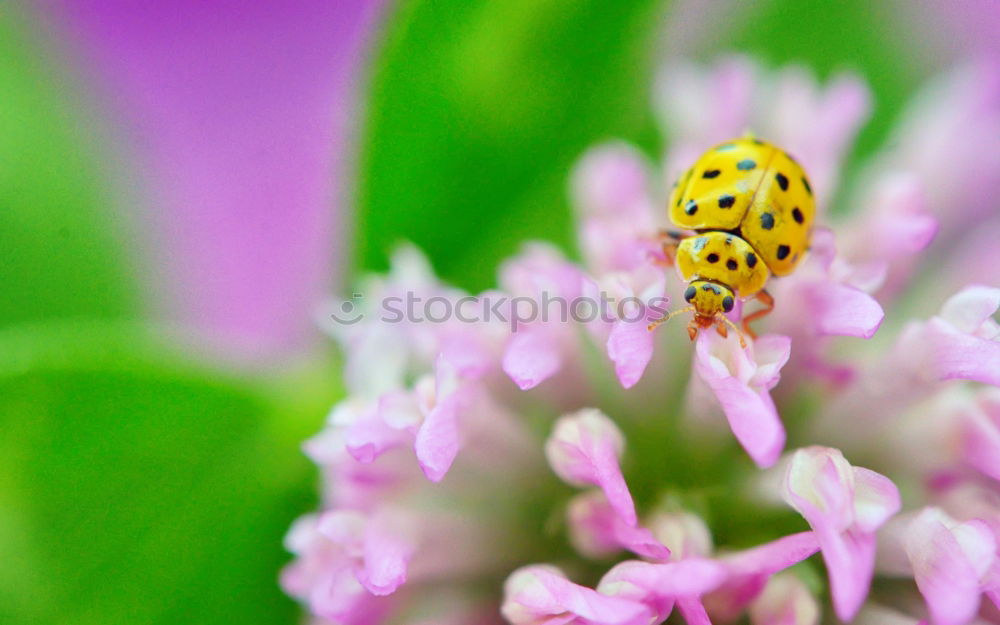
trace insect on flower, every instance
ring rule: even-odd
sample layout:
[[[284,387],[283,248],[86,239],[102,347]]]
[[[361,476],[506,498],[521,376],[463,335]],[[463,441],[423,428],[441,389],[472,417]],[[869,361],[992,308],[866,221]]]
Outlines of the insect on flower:
[[[675,265],[683,280],[690,282],[683,298],[691,304],[649,324],[650,331],[679,313],[695,312],[687,330],[693,341],[700,330],[714,327],[723,338],[728,334],[727,326],[735,330],[743,347],[746,339],[725,315],[734,309],[736,298],[757,300],[764,307],[742,319],[743,332],[756,338],[748,323],[767,314],[774,308],[774,299],[764,288],[770,276],[781,276],[793,273],[808,248],[815,211],[815,201],[805,172],[793,158],[777,147],[751,136],[719,144],[705,152],[675,183],[668,205],[671,222],[683,232],[668,231],[660,234],[668,264]]]

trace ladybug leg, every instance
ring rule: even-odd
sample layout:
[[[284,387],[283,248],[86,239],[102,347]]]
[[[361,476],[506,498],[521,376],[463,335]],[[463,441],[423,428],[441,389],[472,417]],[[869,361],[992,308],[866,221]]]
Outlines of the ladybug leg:
[[[677,245],[685,236],[682,232],[676,230],[660,229],[658,232],[658,238],[665,244],[669,242]]]
[[[657,259],[658,264],[666,266],[674,266],[677,249],[684,235],[679,232],[668,230],[660,230],[658,233],[658,239],[662,248],[664,259]]]
[[[747,345],[746,341],[743,335],[733,322],[723,315],[717,316],[716,327],[718,334],[724,338],[728,338],[728,329],[731,328],[737,334],[741,348],[746,349]]]
[[[691,341],[695,341],[698,335],[699,329],[698,325],[693,318],[689,324],[688,323],[687,330]]]
[[[774,298],[765,290],[761,290],[756,294],[755,299],[765,307],[744,317],[742,321],[743,331],[756,340],[757,336],[749,326],[750,322],[765,316],[771,312],[774,308]]]

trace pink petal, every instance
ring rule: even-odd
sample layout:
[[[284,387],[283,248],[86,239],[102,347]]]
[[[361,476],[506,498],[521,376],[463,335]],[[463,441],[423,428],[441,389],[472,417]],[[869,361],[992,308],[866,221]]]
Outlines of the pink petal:
[[[924,340],[928,342],[933,360],[932,364],[939,379],[944,380],[958,379],[975,381],[1000,387],[1000,342],[957,331],[950,325],[940,319],[931,319],[925,326]]]
[[[891,171],[876,178],[865,197],[864,203],[872,207],[867,215],[858,215],[862,218],[851,230],[854,253],[866,259],[879,259],[892,262],[921,251],[929,245],[938,231],[938,220],[927,209],[927,198],[926,181],[922,181],[919,176],[911,171]]]
[[[935,508],[927,508],[908,527],[904,544],[914,570],[915,579],[936,625],[963,625],[972,621],[978,612],[982,589],[980,580],[983,574],[970,559],[970,554],[995,557],[996,542],[987,526],[977,520],[959,525]]]
[[[716,340],[710,333],[702,333],[696,345],[695,369],[717,398],[737,439],[751,457],[759,466],[766,467],[773,465],[779,457],[785,442],[785,432],[774,405],[766,391],[756,390],[735,377],[728,366],[710,353],[710,342]]]
[[[353,510],[336,509],[325,512],[319,517],[316,529],[319,535],[339,546],[350,557],[360,556],[363,537],[367,519],[363,513]]]
[[[996,607],[1000,610],[1000,587],[995,587],[990,589],[985,592],[986,595],[994,605]]]
[[[305,455],[318,465],[331,465],[336,463],[346,456],[342,430],[336,427],[328,426],[311,438],[305,441],[302,446]]]
[[[659,115],[671,136],[679,139],[678,143],[687,147],[680,156],[687,166],[704,150],[714,144],[740,135],[748,127],[756,67],[745,58],[731,56],[708,70],[686,64],[669,66],[659,76],[654,94]]]
[[[627,549],[638,555],[655,560],[665,560],[670,557],[670,550],[658,541],[647,528],[628,526],[611,506],[602,492],[595,491],[579,495],[572,500],[568,509],[568,518],[571,541],[578,551],[589,557],[600,558],[616,554],[623,549]]]
[[[790,67],[778,73],[776,84],[768,87],[773,94],[762,115],[772,128],[770,135],[774,141],[795,155],[809,173],[822,211],[835,186],[840,162],[862,121],[867,118],[870,107],[870,94],[864,82],[850,75],[839,75],[825,90],[818,86],[813,75],[801,67]]]
[[[459,446],[459,437],[457,421],[458,397],[452,396],[442,401],[431,410],[418,430],[415,442],[415,450],[419,464],[424,473],[431,481],[439,482],[449,470],[458,452]]]
[[[601,625],[638,625],[649,621],[648,609],[641,603],[621,598],[603,595],[591,589],[572,583],[557,569],[548,566],[534,565],[519,569],[509,576],[504,586],[504,599],[501,611],[504,617],[514,625],[547,625],[575,623]]]
[[[396,429],[408,429],[418,426],[422,418],[415,394],[400,392],[388,392],[379,397],[378,414],[380,419],[389,426]]]
[[[756,370],[749,382],[751,386],[769,390],[775,386],[780,379],[780,371],[788,361],[791,353],[791,338],[787,336],[769,334],[760,337],[753,342],[753,357],[756,364]]]
[[[901,506],[899,491],[893,482],[883,475],[861,467],[852,467],[855,487],[854,502],[855,524],[862,531],[873,532],[883,525],[887,520],[898,512]]]
[[[414,549],[412,544],[401,530],[374,519],[366,529],[363,541],[363,567],[357,574],[358,579],[368,591],[377,596],[392,594],[407,579],[407,566]]]
[[[940,316],[955,327],[958,331],[971,334],[976,332],[981,326],[995,314],[1000,305],[1000,289],[976,285],[966,287],[961,291],[949,298],[942,307]]]
[[[617,376],[624,388],[630,388],[640,380],[652,357],[654,346],[654,334],[647,329],[648,322],[644,319],[637,321],[618,320],[614,323],[607,342],[607,350],[609,358],[614,362]]]
[[[793,574],[782,574],[771,579],[760,596],[756,598],[750,608],[750,620],[753,625],[818,625],[820,613],[818,602],[803,582]]]
[[[615,525],[615,535],[622,546],[636,554],[651,560],[660,561],[668,559],[671,554],[670,550],[657,540],[647,528],[639,527],[632,527],[620,521]]]
[[[720,560],[733,575],[762,575],[769,576],[793,565],[811,556],[819,550],[819,545],[817,537],[814,532],[807,531],[783,537],[763,545],[725,556]]]
[[[598,586],[599,591],[608,594],[633,598],[646,597],[642,600],[653,604],[664,605],[663,600],[672,600],[680,598],[701,596],[715,589],[725,580],[727,573],[723,565],[708,559],[698,558],[686,558],[680,561],[663,563],[650,563],[638,561],[626,561],[615,566],[604,576]]]
[[[816,330],[821,335],[838,335],[870,338],[875,334],[884,318],[884,312],[876,300],[869,295],[853,287],[831,281],[823,281],[802,286]]]
[[[827,531],[835,533],[847,530],[854,521],[854,475],[851,466],[837,449],[818,446],[812,446],[798,450],[793,454],[785,476],[782,495],[786,502],[800,513],[816,531]]]
[[[478,332],[471,329],[462,328],[458,331],[452,331],[441,338],[440,357],[448,362],[457,374],[464,378],[475,379],[481,377],[494,367],[494,357],[491,351],[488,338],[482,332]]]
[[[308,598],[309,608],[315,615],[333,622],[345,625],[377,625],[384,621],[385,615],[392,606],[383,598],[374,596],[361,585],[348,568],[327,571],[325,577],[314,586]]]
[[[622,211],[628,211],[624,217],[633,219],[643,217],[643,212],[633,213],[637,208],[644,207],[647,198],[649,166],[639,151],[626,144],[614,143],[594,148],[587,152],[577,165],[571,179],[571,191],[574,205],[583,211],[585,217],[589,215],[604,216],[618,220],[623,218]]]
[[[371,463],[384,452],[404,444],[410,436],[406,432],[389,427],[377,414],[373,413],[357,420],[344,429],[344,443],[347,450],[359,463]]]
[[[578,495],[571,500],[567,510],[567,517],[570,542],[578,552],[586,557],[597,559],[605,558],[619,553],[623,548],[614,524],[622,522],[601,491],[592,491]]]
[[[560,297],[571,300],[580,294],[583,276],[581,269],[577,265],[566,260],[564,255],[555,246],[536,242],[525,245],[523,251],[515,257],[503,263],[500,269],[500,282],[502,289],[511,295],[532,298],[540,302],[544,292],[551,298]]]
[[[561,368],[562,362],[557,341],[542,328],[525,328],[513,334],[503,356],[502,367],[505,373],[523,390],[533,388],[556,373]]]
[[[845,622],[850,621],[856,614],[867,596],[873,575],[876,543],[874,534],[857,531],[838,533],[825,530],[817,532],[823,557],[830,579],[831,593],[835,611],[838,617]]]
[[[341,339],[345,349],[344,378],[346,389],[354,395],[373,397],[399,388],[403,382],[409,356],[405,335],[400,327],[376,322],[355,325],[350,327],[351,334]]]
[[[857,469],[848,464],[839,450],[815,446],[795,451],[786,473],[783,496],[788,503],[802,514],[815,532],[828,570],[835,611],[841,620],[848,621],[856,614],[867,595],[874,569],[875,543],[874,530],[899,508],[899,497],[895,486],[881,475],[870,471]]]
[[[1000,482],[1000,393],[994,388],[988,393],[984,393],[977,408],[973,409],[966,415],[962,435],[962,456],[966,461],[984,474]]]
[[[677,607],[688,625],[712,625],[711,621],[701,601],[697,598],[686,598],[677,600]]]
[[[803,532],[798,534],[790,535],[760,546],[725,556],[720,559],[729,572],[729,577],[723,586],[712,594],[710,605],[715,616],[720,620],[728,621],[737,618],[750,602],[756,599],[761,593],[771,576],[813,555],[819,548],[818,540],[813,532]]]
[[[319,520],[317,514],[307,514],[295,520],[285,537],[283,541],[284,547],[290,552],[296,555],[302,555],[314,547],[317,542],[322,536],[319,532]]]
[[[819,226],[814,229],[811,240],[808,260],[813,257],[824,271],[828,271],[832,266],[837,257],[836,236],[830,228]]]
[[[934,216],[928,213],[915,213],[908,216],[898,234],[895,243],[901,249],[911,253],[919,252],[928,247],[938,232],[939,222]]]
[[[836,280],[843,284],[860,290],[866,293],[872,293],[880,289],[886,282],[890,268],[888,261],[880,259],[866,261],[862,261],[851,264],[839,260],[832,275],[836,276]]]
[[[650,517],[647,523],[655,538],[670,549],[675,560],[696,557],[708,557],[714,549],[711,533],[704,521],[698,516],[686,511],[681,510],[672,512],[658,511]]]
[[[545,453],[550,465],[559,477],[570,484],[579,486],[596,485],[602,489],[611,505],[628,525],[635,526],[637,522],[635,507],[619,465],[619,457],[624,448],[624,438],[617,426],[605,415],[595,409],[586,409],[560,418],[545,445]]]

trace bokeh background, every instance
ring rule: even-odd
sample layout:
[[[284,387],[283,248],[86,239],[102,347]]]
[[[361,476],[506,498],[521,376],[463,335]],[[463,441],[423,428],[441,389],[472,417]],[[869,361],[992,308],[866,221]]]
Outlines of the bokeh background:
[[[566,185],[568,169],[589,144],[619,136],[656,154],[663,140],[649,100],[655,68],[672,59],[709,61],[736,51],[770,65],[800,63],[821,78],[846,68],[864,77],[874,91],[874,113],[851,157],[847,178],[886,137],[904,102],[925,79],[959,61],[998,54],[997,3],[982,1],[886,2],[591,0],[358,0],[214,1],[43,0],[0,3],[0,623],[295,623],[299,609],[277,589],[277,572],[287,558],[280,541],[292,519],[314,506],[316,475],[299,451],[300,441],[317,430],[338,393],[338,356],[317,330],[314,311],[325,296],[346,293],[364,271],[384,269],[391,247],[406,239],[422,246],[442,276],[470,290],[492,286],[497,262],[529,238],[547,238],[573,253]]]

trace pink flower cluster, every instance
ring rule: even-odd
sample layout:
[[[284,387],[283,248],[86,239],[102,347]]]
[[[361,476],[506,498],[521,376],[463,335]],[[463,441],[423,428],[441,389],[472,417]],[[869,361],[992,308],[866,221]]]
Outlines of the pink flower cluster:
[[[408,292],[455,301],[471,296],[440,283],[418,250],[401,248],[388,274],[362,284],[366,317],[355,324],[326,324],[343,348],[346,397],[333,408],[327,427],[304,447],[323,473],[321,510],[296,522],[286,542],[294,557],[281,582],[321,622],[347,625],[412,624],[651,625],[677,612],[690,625],[747,618],[755,625],[816,624],[828,608],[842,621],[959,625],[1000,619],[1000,526],[1000,389],[1000,326],[992,319],[1000,304],[1000,274],[975,259],[999,258],[1000,213],[977,204],[1000,184],[1000,162],[967,147],[966,135],[975,132],[975,145],[1000,145],[1000,75],[995,67],[969,66],[944,77],[907,113],[889,149],[869,160],[845,212],[827,211],[840,183],[840,165],[871,105],[864,83],[844,74],[821,86],[801,67],[770,73],[738,57],[708,68],[667,67],[657,85],[657,109],[673,142],[658,166],[623,142],[596,147],[583,157],[570,180],[583,263],[574,263],[552,246],[534,243],[500,267],[497,291],[476,296],[581,298],[609,293],[619,301],[679,295],[684,285],[662,267],[656,232],[666,226],[665,193],[676,174],[709,145],[752,130],[796,155],[813,179],[820,211],[809,257],[794,275],[772,282],[777,308],[763,324],[771,331],[742,348],[737,339],[703,331],[692,348],[678,326],[648,332],[649,314],[580,324],[549,317],[510,328],[503,322],[388,322],[378,317],[378,301]],[[888,584],[871,594],[875,575]]]

